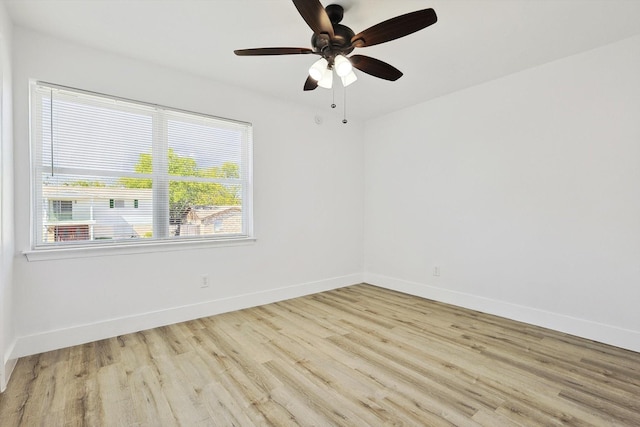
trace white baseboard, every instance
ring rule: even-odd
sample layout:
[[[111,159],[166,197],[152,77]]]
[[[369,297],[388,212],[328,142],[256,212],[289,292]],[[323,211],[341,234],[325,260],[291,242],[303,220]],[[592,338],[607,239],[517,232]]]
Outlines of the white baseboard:
[[[634,351],[640,353],[640,331],[626,329],[570,316],[470,294],[458,292],[424,284],[372,273],[365,273],[363,282],[393,290],[494,315],[562,332]]]
[[[3,366],[0,367],[0,393],[5,391],[11,375],[16,365],[18,358],[10,358],[4,361]],[[16,345],[14,341],[7,352],[7,354],[11,354]]]
[[[363,278],[362,274],[353,274],[323,280],[214,300],[152,312],[143,313],[89,324],[78,325],[73,327],[48,331],[31,335],[19,337],[11,354],[11,358],[15,359],[25,356],[76,345],[125,334],[209,316],[303,296],[360,283]]]

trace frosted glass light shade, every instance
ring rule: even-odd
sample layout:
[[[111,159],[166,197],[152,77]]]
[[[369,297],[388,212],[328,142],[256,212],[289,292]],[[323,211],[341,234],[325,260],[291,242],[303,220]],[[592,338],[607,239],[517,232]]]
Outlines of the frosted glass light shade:
[[[328,62],[325,58],[321,58],[315,62],[309,69],[309,73],[310,77],[317,81],[321,80],[327,70]]]
[[[350,61],[343,55],[339,55],[335,57],[334,67],[335,65],[335,70],[339,77],[343,77],[347,76],[352,70],[352,65]]]
[[[329,69],[325,69],[325,71],[322,76],[322,77],[318,82],[318,86],[329,89],[332,87],[333,75],[333,71]]]
[[[346,76],[342,76],[341,79],[344,87],[346,87],[351,84],[355,82],[357,79],[357,77],[355,73],[354,73],[352,69]]]

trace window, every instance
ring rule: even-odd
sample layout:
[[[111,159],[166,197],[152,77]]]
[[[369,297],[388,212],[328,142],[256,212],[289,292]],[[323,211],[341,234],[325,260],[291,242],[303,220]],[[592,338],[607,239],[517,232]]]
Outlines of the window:
[[[116,241],[120,243],[172,242],[190,240],[225,240],[252,237],[251,202],[252,128],[249,124],[37,82],[31,85],[31,114],[33,194],[34,249],[83,245],[98,245]]]
[[[51,210],[53,218],[54,218],[60,221],[65,221],[72,220],[72,216],[73,202],[66,200],[51,200]]]
[[[113,209],[114,208],[124,208],[124,200],[109,199],[109,208]]]

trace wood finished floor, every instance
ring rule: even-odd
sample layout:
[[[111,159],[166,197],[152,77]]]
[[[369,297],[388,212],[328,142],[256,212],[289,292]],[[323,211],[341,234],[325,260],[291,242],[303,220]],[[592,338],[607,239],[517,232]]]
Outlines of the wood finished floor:
[[[378,426],[389,425],[422,426],[553,426],[557,425],[640,426],[640,354],[528,325],[367,285],[357,285],[301,298],[159,328],[23,358],[18,362],[6,392],[0,395],[0,426],[279,426],[302,425]]]

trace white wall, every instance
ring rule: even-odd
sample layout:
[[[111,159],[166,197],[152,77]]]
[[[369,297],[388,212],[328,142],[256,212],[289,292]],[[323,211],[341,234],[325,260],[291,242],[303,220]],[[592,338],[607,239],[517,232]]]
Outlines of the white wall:
[[[640,35],[613,44],[531,69],[409,108],[365,123],[365,281],[375,284],[556,329],[640,351],[640,75]],[[441,276],[432,276],[434,266],[440,266]]]
[[[15,361],[10,355],[14,340],[14,326],[12,309],[13,285],[14,222],[13,211],[13,155],[12,80],[11,72],[12,68],[11,48],[12,42],[12,25],[6,12],[4,3],[0,3],[0,139],[0,391],[4,390]]]
[[[29,249],[28,79],[35,79],[250,122],[254,125],[254,211],[257,242],[251,245],[141,254],[30,262],[20,254],[15,261],[15,317],[17,340],[14,357],[124,333],[360,282],[362,278],[363,206],[362,194],[363,176],[362,125],[355,122],[345,126],[328,111],[316,112],[287,101],[268,99],[255,94],[169,69],[52,39],[16,26],[14,33],[14,74],[16,251]],[[213,278],[209,289],[200,289],[200,275],[207,273]],[[324,123],[318,126],[314,121],[315,114],[324,115]]]

